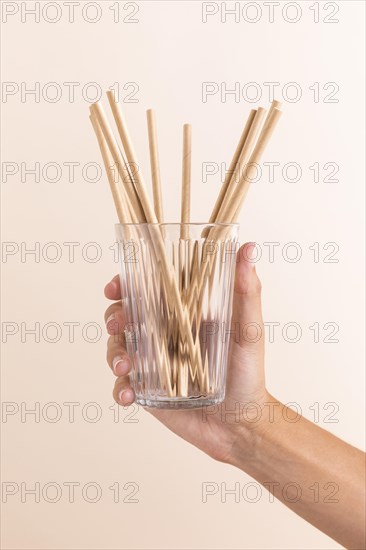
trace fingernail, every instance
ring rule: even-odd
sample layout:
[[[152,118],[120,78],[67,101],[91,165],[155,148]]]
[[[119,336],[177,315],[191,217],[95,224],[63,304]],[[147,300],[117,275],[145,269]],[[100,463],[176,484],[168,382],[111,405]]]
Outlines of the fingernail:
[[[126,389],[128,390],[122,390],[119,394],[119,401],[124,404],[128,404],[133,402],[134,398],[133,395],[132,390]]]
[[[120,356],[116,356],[113,360],[112,364],[114,372],[117,376],[122,376],[128,373],[129,371],[130,366],[128,360],[125,358]]]
[[[116,328],[117,325],[118,327],[118,324],[116,324],[116,318],[115,314],[112,314],[107,318],[106,323],[106,327],[108,332],[112,332],[113,333]]]

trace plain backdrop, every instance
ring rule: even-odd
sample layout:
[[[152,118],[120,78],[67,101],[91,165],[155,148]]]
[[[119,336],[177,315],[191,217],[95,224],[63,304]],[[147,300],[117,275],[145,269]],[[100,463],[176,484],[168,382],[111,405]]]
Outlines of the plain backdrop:
[[[2,544],[4,549],[336,549],[338,545],[276,501],[241,471],[213,461],[178,438],[140,409],[117,409],[111,395],[114,379],[105,362],[106,334],[102,316],[107,304],[102,288],[118,271],[113,243],[116,215],[88,117],[88,107],[98,90],[118,89],[146,181],[150,181],[145,110],[156,108],[166,221],[178,221],[180,209],[182,126],[187,121],[193,125],[192,220],[206,222],[221,184],[221,165],[229,162],[250,108],[269,105],[271,87],[283,105],[283,116],[263,160],[261,178],[253,184],[240,217],[240,242],[257,241],[261,256],[256,266],[263,285],[264,316],[268,326],[266,357],[267,386],[273,395],[355,446],[364,446],[363,298],[364,6],[362,1],[268,3],[264,2],[83,2],[74,4],[74,21],[69,2],[2,2],[2,283],[2,444]],[[202,495],[208,481],[215,492],[204,503]],[[332,489],[320,486],[320,498],[325,499]]]

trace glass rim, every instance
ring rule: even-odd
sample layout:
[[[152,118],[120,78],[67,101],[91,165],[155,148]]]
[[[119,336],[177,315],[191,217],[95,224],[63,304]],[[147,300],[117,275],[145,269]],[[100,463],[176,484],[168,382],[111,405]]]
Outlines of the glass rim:
[[[115,226],[116,228],[121,227],[130,227],[153,226],[162,226],[160,227],[167,226],[177,227],[182,226],[190,226],[194,227],[198,226],[205,227],[240,227],[238,222],[231,223],[217,222],[208,223],[210,222],[191,222],[187,223],[177,222],[164,222],[158,223],[160,222],[153,223],[143,222],[141,223],[116,223]]]

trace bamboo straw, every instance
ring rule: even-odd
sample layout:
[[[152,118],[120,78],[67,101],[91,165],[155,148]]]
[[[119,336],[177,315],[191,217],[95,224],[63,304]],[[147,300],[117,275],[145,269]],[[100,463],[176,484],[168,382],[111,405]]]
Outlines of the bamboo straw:
[[[269,121],[270,117],[272,113],[275,108],[279,110],[281,109],[282,105],[282,103],[281,102],[277,100],[273,100],[271,104],[271,106],[269,110],[263,126],[265,128]]]
[[[190,199],[191,177],[191,149],[192,129],[190,124],[185,124],[183,128],[183,150],[182,173],[182,188],[181,211],[181,224],[190,224]],[[188,227],[185,225],[181,225],[181,238],[185,239],[189,238],[188,233]]]
[[[280,101],[274,100],[273,100],[271,104],[271,106],[264,122],[263,128],[265,127],[274,108],[280,109],[282,105]],[[240,213],[241,207],[242,206],[238,205],[234,218],[237,219]],[[239,162],[239,156],[238,158],[234,165],[234,169],[237,163],[239,164],[239,168],[240,170],[240,166],[243,162],[244,161]],[[237,148],[237,149],[234,156],[236,155],[240,146],[240,141]],[[232,170],[231,164],[229,170],[227,174],[227,176],[230,174],[230,170]],[[243,134],[245,133],[245,130],[248,124],[248,121],[244,129]],[[255,110],[251,110],[251,114],[254,113],[255,115]],[[209,221],[215,222],[216,218]],[[242,147],[243,148],[245,141],[245,139]],[[219,214],[217,210],[216,215]],[[237,176],[235,174],[235,180]],[[239,155],[241,152],[240,150]]]
[[[237,163],[233,173],[226,193],[223,201],[221,205],[215,221],[218,222],[225,222],[228,218],[227,213],[232,203],[232,198],[234,191],[239,185],[238,179],[240,175],[241,168],[245,166],[249,158],[252,151],[263,122],[266,112],[266,110],[260,107],[257,111],[255,115]]]
[[[233,170],[227,173],[228,184],[222,187],[222,199],[220,204],[218,204],[218,211],[212,223],[219,222],[223,223],[227,222],[225,215],[231,203],[231,198],[235,189],[238,187],[241,167],[246,165],[253,148],[263,122],[266,110],[260,107],[258,110],[252,110],[245,125],[243,132],[232,162]],[[198,279],[196,282],[197,288],[193,283],[188,302],[191,313],[192,311],[194,293],[198,292],[199,296],[202,292],[204,282],[207,275],[211,281],[214,267],[212,260],[214,256],[209,256],[204,265],[201,264],[201,268]],[[208,240],[220,240],[221,228],[212,228],[203,235]],[[212,219],[215,209],[210,217]],[[239,152],[239,146],[242,146]]]
[[[149,109],[147,112],[147,120],[149,144],[150,156],[151,171],[153,195],[154,207],[156,216],[158,223],[163,223],[163,204],[161,188],[160,167],[158,149],[157,131],[156,127],[155,114],[153,110]]]
[[[181,220],[181,238],[177,257],[172,264],[178,263],[179,287],[176,281],[174,265],[170,265],[162,232],[156,224],[163,221],[162,198],[155,117],[152,110],[147,111],[151,171],[153,184],[154,209],[151,205],[123,114],[112,93],[107,94],[122,144],[120,150],[100,104],[94,104],[91,108],[92,115],[91,119],[101,151],[119,220],[122,224],[132,219],[135,224],[148,222],[153,253],[161,268],[162,291],[166,297],[168,320],[175,314],[178,326],[172,325],[172,336],[177,347],[177,355],[170,361],[166,341],[157,342],[157,363],[159,375],[169,396],[188,396],[190,373],[192,385],[197,378],[201,392],[210,391],[207,349],[202,348],[202,360],[198,332],[194,340],[191,325],[193,319],[198,331],[202,318],[201,304],[204,297],[204,290],[207,282],[211,293],[217,253],[204,261],[198,251],[198,240],[194,244],[189,240],[188,226],[190,219],[191,147],[191,126],[186,124],[183,131],[182,193]],[[245,125],[208,223],[230,223],[236,221],[250,185],[255,166],[259,161],[280,117],[280,102],[274,100],[265,119],[265,109],[252,110]],[[206,238],[208,246],[216,234],[221,242],[225,239],[222,235],[224,227],[219,227],[218,232],[212,227],[201,235]],[[114,179],[112,171],[112,160],[116,165],[123,184],[124,192]],[[142,288],[145,302],[149,298],[148,288]],[[181,245],[185,245],[184,266],[182,260]],[[154,303],[151,311],[157,310]],[[137,171],[132,171],[133,166],[137,167]],[[241,167],[246,169],[241,173]]]
[[[178,247],[178,266],[180,283],[181,297],[183,304],[186,300],[186,283],[188,279],[187,270],[189,263],[187,260],[188,249],[190,245],[189,236],[189,229],[187,225],[190,221],[190,199],[191,177],[191,137],[192,133],[190,124],[184,124],[183,129],[183,147],[182,170],[182,182],[181,213],[180,239]],[[189,371],[186,359],[185,346],[179,345],[179,351],[180,363],[178,373],[178,388],[180,393],[186,394],[188,391],[188,379]]]
[[[162,382],[165,382],[165,387],[169,397],[175,396],[175,388],[171,381],[171,372],[169,367],[169,363],[166,359],[168,353],[167,350],[167,340],[154,339],[154,343],[158,352],[157,357],[155,357],[158,367]],[[151,310],[156,310],[158,301],[160,300],[160,296],[156,297],[153,292],[148,292],[146,286],[147,282],[142,278],[140,286],[143,296],[144,303],[148,305],[146,309],[148,319],[147,322],[148,327],[150,323],[150,314]],[[133,276],[136,277],[136,273],[133,269]],[[151,301],[153,302],[151,307],[149,307]],[[148,336],[151,340],[151,335]]]
[[[250,149],[250,143],[246,140],[252,138],[252,146],[255,140],[254,127],[252,131],[252,136],[249,135],[257,110],[253,109],[250,113],[244,128],[229,168],[226,174],[225,180],[218,197],[209,221],[209,223],[214,223],[218,218],[218,214],[221,207],[222,203],[225,198],[231,180],[236,181],[241,165],[243,165],[243,157],[246,155],[248,159],[248,152]],[[273,100],[264,123],[263,127],[267,126],[271,113],[275,108],[280,109],[282,104],[278,100]],[[263,111],[261,108],[257,111]],[[263,115],[260,115],[262,120]],[[257,130],[260,128],[257,125]],[[246,149],[244,151],[244,145]]]
[[[126,167],[123,157],[115,139],[103,109],[100,103],[91,104],[90,110],[97,120],[113,159],[117,167],[118,172],[130,201],[132,207],[135,212],[137,217],[140,222],[144,222],[145,215],[140,203],[139,197],[130,178],[130,174]]]
[[[236,221],[241,208],[251,183],[252,175],[255,169],[255,165],[259,163],[265,148],[269,141],[282,113],[279,109],[275,108],[274,107],[262,130],[256,145],[252,153],[247,166],[240,182],[232,195],[230,204],[227,210],[227,220],[233,223]]]
[[[112,170],[113,166],[113,159],[109,150],[105,139],[98,122],[94,114],[90,114],[90,119],[97,136],[98,142],[110,185],[113,185],[112,194],[113,195],[115,187],[121,199],[122,207],[125,211],[127,222],[121,222],[121,217],[119,216],[120,223],[137,223],[137,220],[135,212],[132,206],[128,195],[125,190],[123,185],[121,185],[119,179],[116,182],[114,170]],[[125,202],[127,206],[127,211],[124,206]],[[105,165],[106,161],[109,162],[107,166]],[[117,178],[120,178],[119,173]],[[104,159],[105,155],[107,159]]]
[[[183,334],[187,337],[187,341],[191,357],[190,371],[193,378],[197,374],[201,384],[203,383],[203,371],[201,358],[199,350],[199,338],[194,343],[188,312],[183,307],[178,286],[175,279],[175,275],[169,262],[166,253],[164,241],[158,227],[153,225],[157,223],[156,216],[151,204],[140,172],[138,171],[134,176],[135,189],[140,200],[145,219],[151,226],[152,243],[156,250],[157,257],[161,262],[163,277],[167,286],[172,309],[176,309],[177,318]],[[123,114],[118,104],[114,100],[113,92],[107,92],[108,99],[111,107],[126,156],[129,164],[135,164],[138,166],[137,158],[132,144]]]
[[[247,161],[256,139],[265,113],[265,109],[259,108],[258,110],[254,109],[251,110],[241,136],[228,171],[227,171],[224,183],[221,189],[213,211],[211,215],[210,222],[212,223],[220,221],[220,217],[230,199],[232,193],[238,182],[238,177],[240,174],[241,168]],[[208,276],[210,281],[209,290],[209,296],[211,296],[210,291],[213,284],[213,276],[215,268],[215,262],[212,262],[212,255],[208,260],[208,264],[205,268],[205,277],[207,269],[209,272]],[[204,236],[214,238],[215,241],[220,239],[220,235],[223,231],[219,227],[211,230]]]
[[[91,114],[90,119],[96,134],[101,153],[104,163],[113,197],[119,220],[120,223],[130,223],[130,218],[125,206],[121,191],[121,187],[115,180],[111,168],[111,157],[103,134],[97,121],[95,116]],[[165,339],[161,342],[156,342],[157,348],[158,349],[157,358],[158,367],[164,381],[167,392],[170,397],[175,396],[175,390],[172,388],[170,376],[170,372],[166,358],[167,353]],[[139,288],[141,288],[144,295],[145,302],[147,303],[147,291],[144,284]],[[151,294],[149,298],[153,298]]]
[[[113,91],[108,91],[107,95],[112,111],[127,159],[129,166],[134,164],[139,167],[136,154],[134,150],[127,126],[125,119],[119,104],[115,102]],[[157,223],[157,218],[151,205],[143,179],[139,169],[133,175],[133,181],[140,200],[147,223]]]
[[[242,150],[248,135],[250,129],[257,111],[256,109],[252,109],[249,115],[241,135],[236,149],[228,170],[227,170],[224,182],[221,188],[212,212],[208,223],[213,223],[215,222],[220,208],[225,196],[231,180],[235,169],[238,163],[240,156]]]
[[[190,216],[191,194],[191,161],[192,139],[192,128],[190,124],[184,124],[183,129],[182,167],[182,180],[181,203],[181,215],[180,238],[178,250],[179,258],[178,271],[179,269],[179,279],[182,303],[185,305],[191,273],[192,243],[189,236],[189,230]]]
[[[121,188],[115,180],[114,175],[111,169],[111,162],[112,160],[104,136],[94,115],[90,115],[90,120],[94,129],[98,142],[108,179],[114,202],[118,217],[120,223],[127,223],[130,221],[129,214],[126,209],[121,192]]]
[[[237,219],[250,185],[250,179],[257,163],[258,164],[279,119],[282,113],[279,109],[273,107],[272,111],[267,118],[252,152],[246,167],[245,172],[229,197],[227,192],[226,197],[227,201],[225,205],[223,204],[218,217],[218,222],[225,223],[234,223]],[[201,296],[203,291],[204,285],[207,278],[207,274],[210,270],[211,261],[206,261],[199,273],[198,280],[192,284],[188,301],[188,307],[191,312],[192,310],[195,295]],[[248,154],[243,151],[241,157],[245,158]],[[263,118],[264,113],[260,116],[260,123]],[[251,128],[252,132],[254,121]],[[246,143],[243,148],[246,149]]]

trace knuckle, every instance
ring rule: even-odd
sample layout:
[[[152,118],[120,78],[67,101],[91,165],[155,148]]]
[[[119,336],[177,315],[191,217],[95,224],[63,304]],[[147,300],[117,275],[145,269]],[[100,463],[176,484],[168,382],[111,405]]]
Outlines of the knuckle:
[[[122,310],[121,300],[109,306],[106,310],[104,315],[105,323],[111,315]]]
[[[235,289],[237,293],[246,296],[257,296],[261,294],[262,286],[258,277],[255,273],[254,276],[249,278],[242,278],[238,284]]]
[[[115,383],[112,394],[115,401],[119,404],[120,404],[119,395],[121,391],[127,389],[131,388],[129,375],[124,375],[126,376],[119,377],[115,382]]]
[[[107,362],[112,368],[112,362],[116,355],[119,355],[128,358],[127,352],[124,347],[124,343],[123,338],[118,335],[110,335],[107,341],[107,349],[106,354]]]

